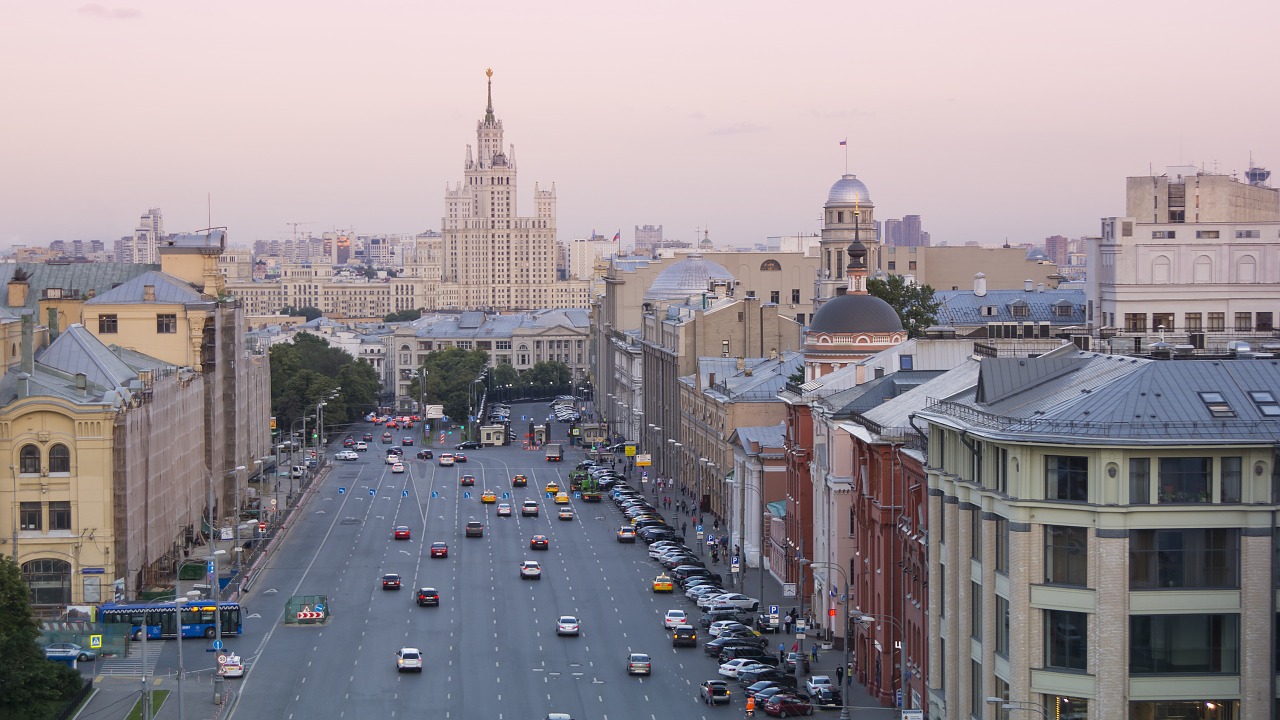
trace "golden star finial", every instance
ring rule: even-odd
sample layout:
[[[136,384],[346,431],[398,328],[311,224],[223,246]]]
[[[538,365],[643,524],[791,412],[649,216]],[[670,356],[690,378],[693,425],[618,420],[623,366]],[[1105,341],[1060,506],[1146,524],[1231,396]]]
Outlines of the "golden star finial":
[[[486,76],[490,78],[492,77],[493,73],[492,69],[488,68],[486,71]]]

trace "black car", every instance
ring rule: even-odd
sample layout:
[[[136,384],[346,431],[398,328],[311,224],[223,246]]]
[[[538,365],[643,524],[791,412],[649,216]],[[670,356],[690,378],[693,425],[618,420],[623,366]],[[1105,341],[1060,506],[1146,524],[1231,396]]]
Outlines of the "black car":
[[[428,449],[418,451],[416,455],[419,459],[428,459],[426,460],[434,459],[434,455],[432,450]]]
[[[780,690],[784,687],[775,681],[760,681],[744,688],[744,693],[746,697],[755,697],[759,693],[767,690],[774,689]]]
[[[482,444],[478,441],[465,441],[454,446],[456,450],[473,450],[482,448]]]
[[[726,647],[740,645],[746,645],[761,649],[765,649],[769,644],[768,639],[757,635],[747,635],[734,631],[729,631],[728,633],[722,632],[721,635],[726,641]],[[719,640],[720,636],[716,638]]]
[[[731,647],[752,648],[757,648],[758,645],[742,638],[717,638],[707,642],[704,646],[704,652],[713,657],[719,657],[722,651]]]
[[[745,624],[749,621],[749,617],[735,610],[717,610],[704,614],[700,621],[703,627],[708,627],[715,622],[729,620]]]
[[[468,521],[465,526],[465,537],[483,537],[483,524],[478,521]]]
[[[810,700],[815,706],[829,708],[838,708],[843,706],[841,690],[832,687],[821,686],[810,696]]]
[[[798,687],[795,675],[773,667],[740,673],[738,677],[739,682],[745,687],[764,680],[775,682],[790,688]]]
[[[692,626],[686,625],[682,625],[677,627],[673,630],[672,641],[673,647],[697,647],[697,632]]]
[[[780,616],[775,617],[766,613],[762,613],[756,616],[754,625],[756,629],[762,632],[778,633],[782,631],[782,622]]]
[[[438,606],[440,602],[439,594],[437,590],[433,588],[424,587],[419,589],[416,594],[416,603],[420,606]]]
[[[780,664],[776,653],[771,653],[764,648],[754,647],[730,646],[722,650],[718,658],[721,664],[740,658],[750,659],[764,665],[776,667]]]

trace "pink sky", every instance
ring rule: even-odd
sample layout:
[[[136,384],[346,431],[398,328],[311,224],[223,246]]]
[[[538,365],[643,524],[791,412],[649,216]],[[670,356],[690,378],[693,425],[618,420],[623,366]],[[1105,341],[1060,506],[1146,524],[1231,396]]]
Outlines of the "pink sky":
[[[485,68],[494,68],[494,101],[520,169],[519,212],[531,214],[533,183],[557,184],[560,239],[621,231],[629,241],[635,224],[663,224],[668,237],[689,240],[704,226],[718,244],[749,245],[771,235],[816,232],[827,190],[844,170],[843,137],[849,139],[849,169],[868,185],[880,220],[918,213],[936,242],[1041,242],[1045,236],[1097,234],[1101,216],[1122,214],[1124,178],[1186,162],[1224,173],[1244,172],[1249,158],[1280,171],[1280,106],[1271,36],[1280,25],[1280,2],[1053,2],[675,2],[303,2],[81,2],[0,0],[0,59],[4,105],[0,122],[0,246],[128,235],[142,212],[160,206],[170,233],[206,227],[206,197],[212,195],[213,224],[227,226],[233,245],[287,236],[292,221],[313,232],[345,227],[360,233],[409,233],[439,228],[445,184],[461,181],[464,151],[484,110]]]

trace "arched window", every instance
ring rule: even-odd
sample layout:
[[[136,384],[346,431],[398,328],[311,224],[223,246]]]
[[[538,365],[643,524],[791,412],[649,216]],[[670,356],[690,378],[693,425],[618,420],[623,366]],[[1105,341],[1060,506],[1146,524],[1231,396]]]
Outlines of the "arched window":
[[[1151,283],[1155,284],[1168,284],[1170,281],[1170,262],[1167,256],[1160,255],[1156,257],[1153,262]]]
[[[54,559],[36,559],[22,564],[22,577],[30,589],[30,603],[42,605],[63,605],[71,603],[71,565],[66,561]]]
[[[1240,258],[1237,262],[1237,283],[1256,283],[1256,262],[1253,256],[1247,255]]]
[[[1202,255],[1195,259],[1193,271],[1193,282],[1198,283],[1208,283],[1212,282],[1212,262],[1208,256]]]
[[[23,474],[39,474],[41,469],[41,454],[39,448],[32,444],[27,444],[22,447],[20,451],[20,463],[19,472]]]
[[[780,263],[774,259],[768,259],[763,261],[760,267],[760,271],[781,271],[782,269]]]
[[[49,469],[50,473],[70,473],[70,452],[68,447],[63,444],[59,443],[54,445],[50,448],[49,459]]]

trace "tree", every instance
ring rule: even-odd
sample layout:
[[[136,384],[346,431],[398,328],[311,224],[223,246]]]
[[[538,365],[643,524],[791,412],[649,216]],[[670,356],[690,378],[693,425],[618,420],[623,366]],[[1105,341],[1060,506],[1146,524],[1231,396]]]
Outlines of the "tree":
[[[417,310],[403,310],[391,313],[384,317],[384,322],[406,322],[421,319],[421,312]]]
[[[429,353],[425,358],[421,369],[427,372],[425,385],[420,392],[417,378],[411,383],[410,394],[416,396],[421,392],[426,404],[443,404],[445,415],[456,421],[466,418],[473,398],[478,397],[470,386],[488,366],[488,353],[482,350],[465,350],[458,348],[449,348]]]
[[[521,374],[524,383],[529,389],[530,397],[543,397],[562,392],[572,381],[572,372],[567,364],[557,361],[541,361]]]
[[[330,346],[326,339],[304,332],[297,334],[292,342],[273,345],[269,351],[272,381],[272,411],[282,432],[287,432],[295,420],[313,412],[318,403],[325,402],[325,422],[351,422],[375,407],[381,387],[376,371],[364,360],[356,360],[344,350]]]
[[[868,280],[868,293],[885,301],[895,309],[909,337],[916,337],[923,333],[924,329],[937,323],[936,315],[941,303],[934,299],[934,289],[927,285],[908,284],[902,275],[889,275],[887,280],[872,278]]]
[[[41,631],[30,607],[29,590],[16,563],[7,556],[0,559],[0,659],[0,716],[17,720],[42,720],[50,715],[49,703],[67,700],[81,689],[83,682],[78,673],[65,665],[47,660],[37,643]]]
[[[305,317],[307,322],[309,322],[323,315],[322,311],[317,308],[308,306],[299,308],[295,308],[286,306],[279,311],[280,315],[301,316]]]

